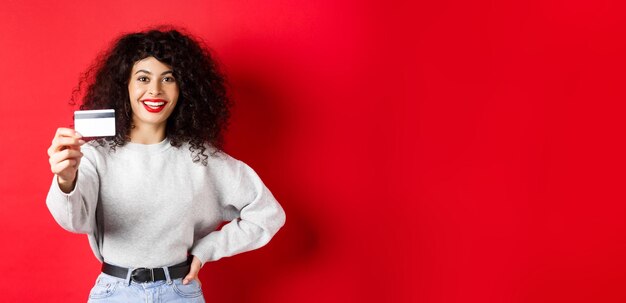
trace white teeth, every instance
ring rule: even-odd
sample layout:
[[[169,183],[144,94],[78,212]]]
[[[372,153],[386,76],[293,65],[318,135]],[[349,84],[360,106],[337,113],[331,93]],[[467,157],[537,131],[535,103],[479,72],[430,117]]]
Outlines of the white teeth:
[[[155,107],[159,107],[164,105],[166,103],[164,102],[158,102],[144,101],[144,104],[148,105],[146,106]]]

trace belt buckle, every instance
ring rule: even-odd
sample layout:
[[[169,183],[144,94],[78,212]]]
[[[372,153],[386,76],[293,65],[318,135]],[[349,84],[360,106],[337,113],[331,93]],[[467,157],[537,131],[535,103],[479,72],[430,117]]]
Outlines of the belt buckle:
[[[141,283],[150,282],[154,282],[154,269],[152,268],[135,268],[131,273],[131,279],[136,282]],[[146,277],[145,273],[149,273],[149,277]]]

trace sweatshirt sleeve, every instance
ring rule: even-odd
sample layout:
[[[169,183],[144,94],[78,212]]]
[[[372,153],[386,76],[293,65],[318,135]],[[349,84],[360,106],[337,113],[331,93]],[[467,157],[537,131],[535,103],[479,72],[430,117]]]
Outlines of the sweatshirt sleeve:
[[[60,189],[56,174],[53,178],[52,184],[46,199],[47,206],[53,217],[59,225],[70,232],[88,234],[93,233],[95,228],[95,214],[98,198],[99,178],[94,164],[95,160],[89,147],[81,149],[84,155],[80,161],[75,188],[72,192],[66,194]]]
[[[198,257],[202,262],[215,261],[221,258],[256,249],[261,247],[268,243],[271,239],[285,223],[286,217],[283,209],[252,168],[239,160],[233,181],[221,206],[226,209],[233,208],[240,213],[238,217],[223,226],[220,230],[212,232],[200,239],[192,249],[191,254]]]

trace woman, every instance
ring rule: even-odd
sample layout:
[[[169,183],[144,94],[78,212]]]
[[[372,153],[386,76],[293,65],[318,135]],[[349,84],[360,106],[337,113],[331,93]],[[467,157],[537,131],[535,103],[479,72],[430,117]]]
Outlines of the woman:
[[[55,175],[47,199],[48,208],[58,224],[68,231],[88,234],[92,250],[103,264],[102,271],[90,293],[90,302],[204,302],[197,273],[204,263],[264,246],[285,223],[285,212],[252,169],[244,163],[231,157],[222,151],[222,135],[229,116],[229,104],[223,79],[210,55],[193,39],[175,30],[153,30],[121,36],[84,76],[78,88],[86,87],[80,109],[116,109],[116,136],[87,142],[79,133],[67,128],[58,128],[48,152],[52,171]]]

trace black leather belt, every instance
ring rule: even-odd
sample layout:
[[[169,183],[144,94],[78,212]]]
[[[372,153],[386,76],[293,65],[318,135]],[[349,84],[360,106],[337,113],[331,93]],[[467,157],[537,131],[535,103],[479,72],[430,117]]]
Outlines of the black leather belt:
[[[113,265],[103,262],[102,267],[102,272],[115,277],[126,279],[128,275],[128,272],[132,270],[131,275],[131,280],[135,282],[141,283],[158,281],[167,279],[163,268],[141,268],[131,269]],[[191,260],[192,256],[186,261],[167,268],[171,279],[176,279],[185,277],[189,273]]]

